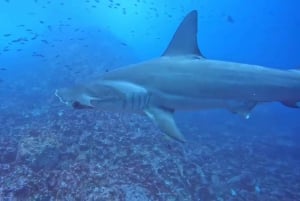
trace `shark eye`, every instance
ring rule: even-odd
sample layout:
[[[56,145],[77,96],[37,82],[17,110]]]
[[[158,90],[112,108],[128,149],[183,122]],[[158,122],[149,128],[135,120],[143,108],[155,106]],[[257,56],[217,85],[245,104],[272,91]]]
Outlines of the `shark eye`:
[[[75,109],[84,109],[93,108],[90,106],[84,105],[77,101],[75,101],[72,103],[72,107]]]

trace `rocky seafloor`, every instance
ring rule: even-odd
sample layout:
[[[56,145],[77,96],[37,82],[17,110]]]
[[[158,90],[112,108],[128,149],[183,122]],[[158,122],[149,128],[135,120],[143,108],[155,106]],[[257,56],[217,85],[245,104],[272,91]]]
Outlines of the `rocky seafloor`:
[[[288,137],[266,134],[253,128],[253,133],[245,134],[232,134],[229,128],[235,127],[229,123],[227,131],[221,132],[200,130],[200,125],[188,125],[181,121],[181,128],[188,134],[188,142],[184,145],[167,139],[150,120],[143,116],[134,114],[127,114],[109,113],[90,110],[72,110],[68,108],[48,105],[38,109],[30,108],[13,111],[2,105],[0,132],[0,201],[19,200],[33,200],[40,201],[57,200],[146,201],[231,201],[239,200],[250,201],[260,200],[281,201],[294,201],[300,199],[300,168],[299,157],[300,149]]]

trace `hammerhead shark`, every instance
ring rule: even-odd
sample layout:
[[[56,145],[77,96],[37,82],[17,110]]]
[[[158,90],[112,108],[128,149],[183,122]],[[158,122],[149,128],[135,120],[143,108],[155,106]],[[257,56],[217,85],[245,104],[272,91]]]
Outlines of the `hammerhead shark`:
[[[280,102],[289,107],[300,108],[300,70],[283,70],[267,68],[262,66],[206,59],[202,54],[198,46],[197,37],[197,11],[194,10],[187,14],[179,26],[165,51],[160,57],[123,67],[104,73],[92,80],[74,87],[56,90],[55,95],[64,103],[76,109],[83,109],[87,108],[119,112],[123,111],[147,114],[167,136],[184,143],[185,139],[174,121],[174,112],[178,110],[194,110],[224,108],[248,118],[252,109],[259,103],[274,102]]]

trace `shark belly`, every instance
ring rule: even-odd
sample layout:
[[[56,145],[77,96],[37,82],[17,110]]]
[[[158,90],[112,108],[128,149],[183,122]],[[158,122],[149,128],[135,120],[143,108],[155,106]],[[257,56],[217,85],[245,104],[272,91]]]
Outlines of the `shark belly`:
[[[233,113],[239,114],[241,116],[245,118],[249,118],[251,110],[255,107],[257,103],[256,101],[248,100],[225,99],[209,98],[199,98],[183,96],[164,94],[160,93],[152,96],[151,101],[151,105],[150,106],[168,108],[176,111],[181,110],[191,111],[195,110],[216,109],[224,109],[228,110]]]
[[[227,102],[221,99],[203,98],[201,98],[191,97],[179,95],[172,94],[168,94],[159,92],[160,93],[155,93],[152,95],[151,102],[152,105],[161,106],[167,108],[171,108],[175,110],[190,110],[207,109],[220,108],[225,107],[226,103]]]

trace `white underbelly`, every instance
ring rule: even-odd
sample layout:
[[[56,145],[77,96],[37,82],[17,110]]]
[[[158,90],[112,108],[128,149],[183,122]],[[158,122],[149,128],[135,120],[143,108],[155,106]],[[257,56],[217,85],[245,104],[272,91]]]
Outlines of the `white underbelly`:
[[[153,96],[151,99],[151,103],[154,105],[160,106],[176,110],[191,110],[208,109],[221,108],[225,108],[237,101],[232,100],[214,99],[207,99],[188,97],[169,95],[165,94],[161,94],[158,96]]]

